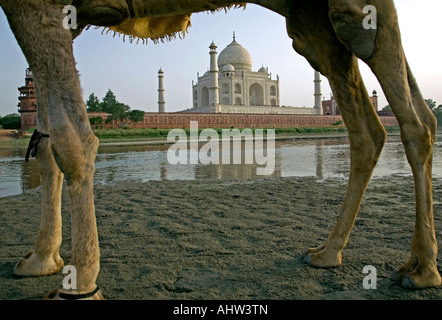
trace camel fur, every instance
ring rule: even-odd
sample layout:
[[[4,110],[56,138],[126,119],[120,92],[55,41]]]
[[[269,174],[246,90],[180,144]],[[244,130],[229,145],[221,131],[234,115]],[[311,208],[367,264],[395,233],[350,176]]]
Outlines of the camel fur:
[[[288,34],[293,41],[293,48],[328,79],[349,134],[351,151],[351,168],[346,195],[336,225],[323,245],[309,249],[303,255],[304,261],[312,266],[326,268],[342,265],[342,251],[346,245],[367,186],[385,143],[386,133],[371,103],[358,67],[358,60],[364,61],[377,77],[400,125],[401,137],[414,178],[416,194],[416,216],[414,234],[411,242],[409,261],[393,273],[391,279],[402,283],[404,288],[425,288],[441,286],[441,278],[437,268],[437,244],[434,226],[432,190],[432,158],[436,132],[436,120],[424,100],[406,59],[402,44],[394,0],[251,0],[246,2],[263,6],[286,18]],[[187,30],[192,12],[212,11],[242,4],[225,0],[22,0],[0,0],[0,5],[6,14],[11,28],[33,72],[36,86],[38,118],[37,131],[50,134],[50,139],[42,139],[36,156],[42,183],[42,212],[40,230],[34,249],[17,264],[14,273],[20,276],[41,276],[60,272],[64,263],[58,253],[61,242],[61,204],[60,199],[63,176],[67,181],[72,217],[72,251],[71,264],[77,268],[77,289],[69,293],[83,294],[95,291],[100,264],[98,237],[95,217],[93,187],[94,164],[98,142],[90,127],[82,95],[72,47],[74,33],[62,27],[63,7],[71,3],[77,7],[79,29],[96,25],[133,37],[158,39],[171,37]],[[366,14],[362,8],[372,4],[377,10],[377,29],[367,30],[361,26]],[[147,27],[131,31],[136,20]],[[92,298],[103,298],[98,291]]]

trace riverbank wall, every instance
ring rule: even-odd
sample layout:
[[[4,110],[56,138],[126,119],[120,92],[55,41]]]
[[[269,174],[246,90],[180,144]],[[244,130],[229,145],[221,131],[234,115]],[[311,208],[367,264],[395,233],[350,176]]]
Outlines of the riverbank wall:
[[[344,127],[342,116],[303,115],[288,115],[266,114],[234,114],[182,113],[146,113],[143,120],[135,123],[117,122],[105,123],[110,114],[99,112],[88,112],[89,118],[95,118],[100,117],[103,119],[102,123],[96,123],[92,125],[95,128],[120,128],[124,127],[152,129],[156,128],[161,129],[190,128],[190,122],[197,121],[199,128],[301,128]],[[384,126],[398,126],[397,118],[393,117],[379,117]]]

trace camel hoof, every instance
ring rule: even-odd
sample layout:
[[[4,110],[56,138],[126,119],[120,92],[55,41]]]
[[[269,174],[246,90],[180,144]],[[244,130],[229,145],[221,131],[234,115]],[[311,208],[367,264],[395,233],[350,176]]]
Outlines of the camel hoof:
[[[419,269],[417,263],[408,263],[403,266],[397,270],[393,271],[390,277],[390,281],[400,282],[403,288],[413,290],[439,287],[441,285],[442,279],[437,267],[420,265]]]
[[[15,276],[25,277],[40,276],[45,276],[54,274],[59,272],[63,269],[64,265],[63,261],[57,253],[53,256],[43,257],[32,251],[31,250],[24,258],[18,262],[14,268],[13,272]]]
[[[421,274],[412,273],[405,277],[404,277],[401,284],[404,289],[415,290],[421,289],[436,288],[440,286],[441,284],[441,278],[439,274],[428,274],[428,273],[423,275]]]
[[[406,289],[412,290],[417,289],[413,282],[409,277],[405,277],[402,281],[402,286],[405,290]]]
[[[323,268],[325,269],[338,267],[342,265],[342,257],[340,253],[336,254],[330,254],[325,250],[323,250],[318,252],[314,252],[310,249],[305,252],[302,255],[303,262],[307,264],[316,268]]]
[[[390,280],[396,282],[400,282],[402,279],[403,278],[398,271],[397,272],[396,270],[391,273]]]
[[[309,254],[303,254],[303,263],[310,265],[311,265],[311,255]]]

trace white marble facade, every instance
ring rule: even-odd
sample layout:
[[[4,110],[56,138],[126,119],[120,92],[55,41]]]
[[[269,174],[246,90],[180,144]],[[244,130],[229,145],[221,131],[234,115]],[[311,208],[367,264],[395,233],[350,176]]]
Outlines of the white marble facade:
[[[258,71],[252,71],[252,58],[249,52],[237,42],[234,35],[233,40],[225,49],[220,52],[218,56],[216,43],[212,42],[210,46],[210,69],[201,77],[198,73],[197,82],[192,84],[193,94],[193,107],[185,112],[222,113],[249,113],[272,114],[317,114],[316,108],[296,108],[290,107],[284,108],[280,108],[279,75],[274,80],[266,67],[262,66]]]

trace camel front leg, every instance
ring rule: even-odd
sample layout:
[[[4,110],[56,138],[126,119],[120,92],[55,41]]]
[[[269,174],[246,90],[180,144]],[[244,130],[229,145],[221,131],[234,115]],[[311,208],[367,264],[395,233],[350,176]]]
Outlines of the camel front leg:
[[[36,86],[39,91],[40,105],[47,106],[46,110],[50,139],[43,143],[41,157],[48,155],[49,143],[51,152],[57,165],[65,177],[70,198],[72,251],[70,264],[77,270],[76,289],[60,291],[57,297],[72,297],[93,292],[92,298],[100,298],[101,294],[96,291],[96,281],[99,271],[99,250],[93,191],[94,162],[98,146],[98,140],[93,133],[89,123],[85,104],[82,96],[79,78],[74,61],[71,31],[63,29],[63,5],[54,5],[52,1],[40,0],[22,0],[20,7],[13,0],[4,0],[0,3],[6,14],[8,21],[33,73]],[[43,228],[52,229],[60,224],[56,213],[46,219],[42,220]],[[44,244],[49,241],[45,233],[38,239]],[[57,208],[59,199],[45,199],[53,202],[52,206]],[[41,162],[41,170],[46,171],[42,164],[51,162]]]
[[[59,121],[58,114],[55,114],[51,126],[51,141],[53,153],[58,165],[65,175],[70,199],[72,252],[70,264],[76,268],[77,274],[77,290],[68,293],[73,294],[80,294],[92,292],[96,289],[96,280],[99,270],[99,250],[98,235],[96,223],[93,189],[94,165],[98,142],[88,123],[84,122],[76,123]],[[58,101],[60,104],[69,102]]]
[[[68,187],[71,215],[71,237],[72,243],[70,264],[75,268],[77,275],[76,290],[59,290],[59,297],[73,297],[94,292],[97,288],[96,282],[100,265],[99,261],[100,257],[97,227],[96,223],[93,187],[95,157],[98,149],[98,140],[93,133],[88,120],[85,105],[82,99],[77,73],[71,73],[70,85],[53,83],[51,78],[48,88],[51,88],[49,95],[48,116],[51,128],[50,133],[51,150],[56,163],[63,173]],[[101,294],[97,291],[92,298],[101,298]]]
[[[57,166],[52,155],[50,140],[47,138],[42,138],[39,143],[37,151],[36,158],[41,179],[42,189],[42,202],[40,230],[33,250],[24,257],[14,268],[14,274],[18,276],[44,276],[59,272],[63,268],[64,264],[59,254],[59,249],[62,241],[61,220],[61,195],[63,175]],[[39,102],[43,101],[37,89],[38,112],[37,131],[44,133],[48,133],[49,129],[45,105]]]
[[[328,78],[349,133],[351,153],[351,169],[345,199],[336,225],[325,244],[317,248],[308,249],[303,255],[304,261],[314,266],[326,268],[342,265],[342,251],[345,247],[354,224],[362,199],[385,142],[386,133],[375,112],[359,71],[357,58],[337,39],[328,17],[329,11],[327,4],[319,0],[294,2],[290,15],[287,19],[288,34],[293,40],[294,49],[306,58],[314,68],[318,70]],[[311,24],[312,19],[316,24]]]

